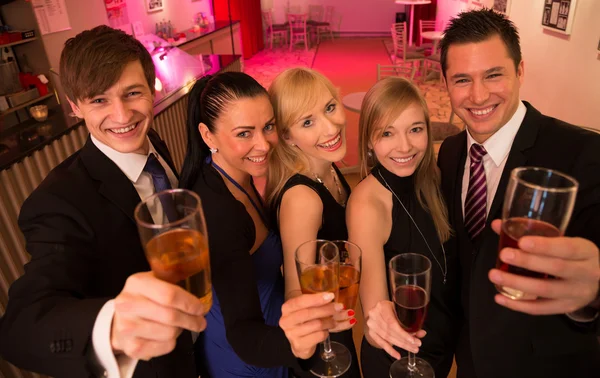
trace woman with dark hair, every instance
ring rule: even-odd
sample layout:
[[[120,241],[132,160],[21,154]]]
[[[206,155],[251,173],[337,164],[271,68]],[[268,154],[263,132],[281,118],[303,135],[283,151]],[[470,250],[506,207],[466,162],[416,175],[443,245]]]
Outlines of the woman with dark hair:
[[[204,366],[211,377],[288,377],[288,368],[307,370],[309,359],[314,353],[317,344],[326,338],[328,329],[334,326],[332,318],[344,306],[332,303],[332,294],[306,295],[284,303],[284,284],[281,271],[283,257],[280,239],[270,228],[265,215],[263,202],[253,183],[253,177],[263,177],[267,171],[267,158],[273,145],[277,143],[273,111],[266,90],[250,76],[237,72],[226,72],[197,81],[191,92],[188,108],[188,143],[186,156],[182,170],[181,185],[198,193],[201,198],[208,232],[213,288],[213,305],[206,317],[209,326],[196,342],[198,366]]]

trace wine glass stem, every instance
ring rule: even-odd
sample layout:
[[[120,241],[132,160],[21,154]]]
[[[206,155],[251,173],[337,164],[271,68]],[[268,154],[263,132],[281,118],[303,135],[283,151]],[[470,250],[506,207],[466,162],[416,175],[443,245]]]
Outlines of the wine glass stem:
[[[409,352],[408,355],[408,369],[412,372],[413,372],[417,370],[416,365],[415,353]]]
[[[326,361],[330,360],[334,358],[335,358],[335,353],[332,351],[330,338],[329,335],[323,343],[323,348],[322,359]]]

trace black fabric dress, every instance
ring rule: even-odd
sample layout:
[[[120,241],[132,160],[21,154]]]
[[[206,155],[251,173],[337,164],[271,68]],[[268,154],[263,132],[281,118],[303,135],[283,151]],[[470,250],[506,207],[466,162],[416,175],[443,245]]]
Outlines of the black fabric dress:
[[[295,186],[300,185],[304,185],[314,190],[319,196],[323,204],[322,224],[317,235],[317,239],[332,240],[347,240],[348,234],[345,219],[345,207],[338,203],[332,195],[324,185],[302,174],[296,174],[288,180],[271,209],[272,225],[274,226],[278,225],[278,214],[282,198],[285,192]],[[352,364],[348,371],[340,377],[347,378],[360,378],[360,371],[358,363],[358,359],[352,335],[352,329],[344,331],[337,333],[331,333],[331,340],[338,342],[346,346],[349,350],[352,356]],[[335,165],[333,165],[341,184],[348,195],[350,194],[350,188],[344,177]],[[310,373],[304,375],[296,373],[297,376],[308,377],[313,377]]]
[[[402,202],[420,229],[426,239],[431,251],[406,212],[393,194],[392,223],[391,233],[384,247],[384,252],[386,267],[394,256],[405,253],[419,253],[429,258],[432,264],[431,274],[432,278],[430,300],[423,328],[428,332],[417,355],[430,363],[434,369],[437,378],[446,378],[451,367],[456,343],[457,328],[456,323],[458,300],[458,291],[456,257],[446,254],[447,275],[445,284],[443,275],[444,267],[444,254],[431,215],[420,204],[417,199],[414,186],[414,176],[402,177],[394,175],[379,164],[370,173],[389,191],[387,184]],[[389,377],[389,367],[395,360],[382,349],[375,348],[363,337],[361,348],[361,364],[364,378],[374,378]],[[407,357],[407,351],[397,348],[403,357]],[[389,289],[389,273],[386,268],[387,285]]]

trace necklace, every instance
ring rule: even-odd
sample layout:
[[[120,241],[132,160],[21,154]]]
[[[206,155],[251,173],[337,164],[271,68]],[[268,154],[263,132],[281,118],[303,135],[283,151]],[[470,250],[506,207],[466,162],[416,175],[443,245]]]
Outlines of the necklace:
[[[333,167],[334,166],[330,166],[330,171],[337,189],[338,197],[341,201],[343,197],[342,193],[342,189],[337,177],[337,175]],[[316,181],[323,185],[328,191],[330,191],[329,189],[321,178],[315,173],[313,173],[314,177],[315,177]],[[340,205],[345,206],[345,203],[341,202],[337,199],[335,199]]]
[[[442,266],[429,245],[429,244],[412,216],[408,211],[404,204],[392,189],[385,179],[382,175],[380,171],[377,172],[381,178],[390,192],[391,192],[402,207],[411,220],[414,225],[419,232],[431,254],[435,260],[439,267],[443,275],[443,284],[446,284],[447,270],[447,263],[445,250],[442,243],[440,242],[443,254],[444,260],[444,267],[442,270]]]

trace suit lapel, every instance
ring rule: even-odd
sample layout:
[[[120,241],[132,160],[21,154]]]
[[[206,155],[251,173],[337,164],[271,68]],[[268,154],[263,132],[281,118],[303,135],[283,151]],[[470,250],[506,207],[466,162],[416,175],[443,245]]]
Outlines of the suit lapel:
[[[135,222],[134,215],[135,206],[141,201],[139,196],[134,186],[124,173],[120,170],[118,166],[105,155],[95,146],[90,137],[88,137],[87,141],[80,153],[81,158],[89,173],[93,178],[99,182],[98,192],[110,201],[122,211],[129,218]]]
[[[452,151],[451,156],[457,157],[455,164],[451,169],[451,182],[452,194],[450,203],[448,204],[449,208],[449,214],[453,214],[455,220],[454,224],[457,233],[464,228],[464,224],[462,210],[462,200],[461,196],[462,192],[462,184],[466,159],[466,150],[467,138],[466,131],[463,131],[460,135],[460,139],[456,145],[454,151]]]

